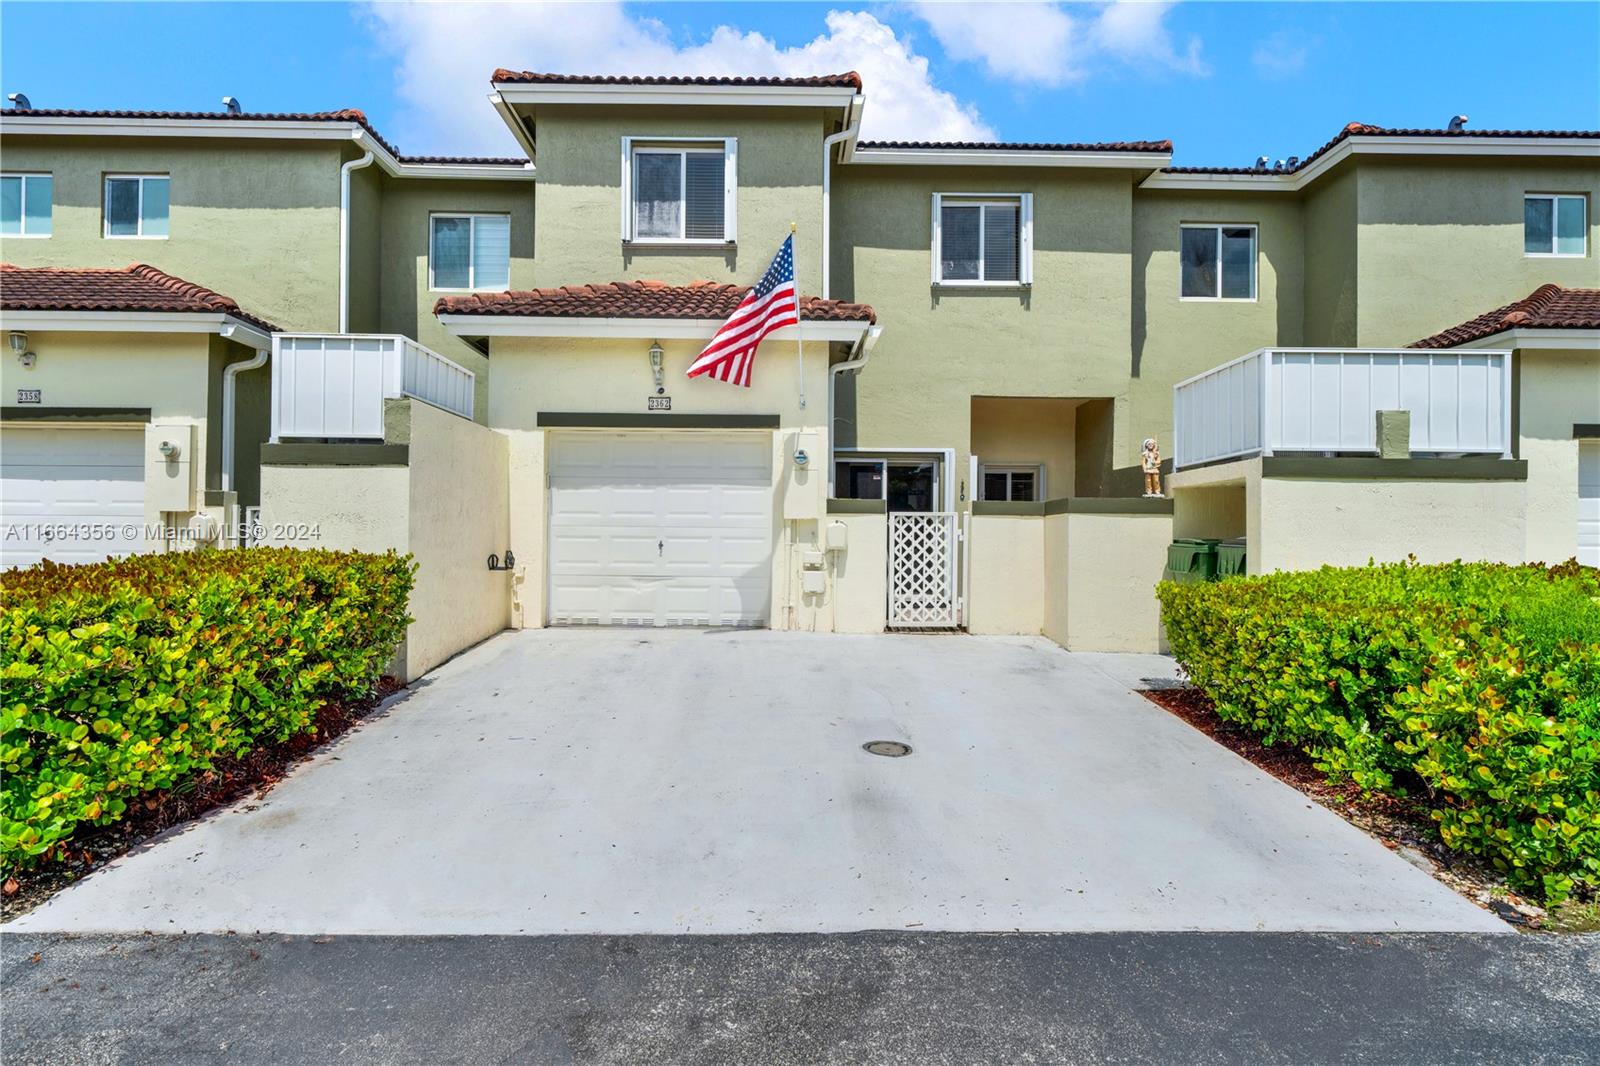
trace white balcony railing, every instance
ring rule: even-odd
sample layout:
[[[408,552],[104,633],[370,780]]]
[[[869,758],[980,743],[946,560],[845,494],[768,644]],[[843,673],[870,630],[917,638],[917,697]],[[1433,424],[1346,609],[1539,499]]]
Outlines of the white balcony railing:
[[[346,334],[274,334],[272,360],[272,440],[295,437],[382,440],[384,400],[408,396],[468,419],[473,418],[475,377],[472,371],[402,335]]]
[[[1410,449],[1421,454],[1495,454],[1510,458],[1511,356],[1505,351],[1437,351],[1410,349],[1262,349],[1178,383],[1174,388],[1174,467],[1178,468],[1229,459],[1286,452],[1377,453],[1375,412],[1404,409],[1411,413]]]

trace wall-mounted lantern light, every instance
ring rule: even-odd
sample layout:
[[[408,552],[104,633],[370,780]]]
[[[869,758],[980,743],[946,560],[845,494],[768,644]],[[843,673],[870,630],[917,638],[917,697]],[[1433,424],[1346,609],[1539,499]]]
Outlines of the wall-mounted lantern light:
[[[12,331],[9,335],[9,341],[11,349],[17,354],[19,361],[24,367],[31,368],[36,360],[36,354],[28,349],[28,335],[22,331]]]
[[[654,380],[656,395],[665,395],[664,380],[664,351],[658,342],[653,342],[649,350],[649,361]]]

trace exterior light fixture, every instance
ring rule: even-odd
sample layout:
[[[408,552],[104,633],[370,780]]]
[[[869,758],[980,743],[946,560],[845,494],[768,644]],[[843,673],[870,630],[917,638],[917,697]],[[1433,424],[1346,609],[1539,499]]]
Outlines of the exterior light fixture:
[[[665,395],[664,380],[664,351],[658,342],[653,342],[648,351],[650,365],[654,380],[656,395]]]
[[[26,368],[31,368],[36,360],[35,352],[28,350],[28,335],[22,331],[11,331],[9,335],[10,348],[17,354],[19,362]]]

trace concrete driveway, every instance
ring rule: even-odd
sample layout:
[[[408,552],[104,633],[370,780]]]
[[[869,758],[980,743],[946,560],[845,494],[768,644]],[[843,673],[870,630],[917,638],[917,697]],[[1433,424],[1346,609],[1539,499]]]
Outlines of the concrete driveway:
[[[273,931],[291,933],[710,933],[861,930],[1502,930],[1506,927],[1338,819],[1131,692],[1145,678],[1172,678],[1173,662],[1161,657],[1069,654],[1043,640],[940,636],[822,636],[758,632],[574,630],[506,633],[446,664],[376,719],[332,745],[258,802],[240,804],[128,856],[8,926],[12,930]],[[906,741],[915,751],[902,759],[866,754],[865,741]]]

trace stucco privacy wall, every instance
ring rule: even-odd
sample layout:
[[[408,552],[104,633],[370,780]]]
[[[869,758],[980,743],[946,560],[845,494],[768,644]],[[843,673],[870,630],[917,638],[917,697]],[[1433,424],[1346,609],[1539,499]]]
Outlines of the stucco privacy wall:
[[[407,443],[393,446],[381,465],[339,465],[340,445],[320,446],[323,466],[316,459],[279,462],[270,457],[262,469],[262,518],[269,544],[378,552],[392,549],[413,554],[418,568],[409,610],[413,618],[398,667],[410,681],[462,650],[504,628],[508,623],[511,575],[486,568],[489,553],[503,554],[507,528],[506,507],[507,449],[504,437],[478,425],[412,400],[408,418],[390,419]],[[311,537],[289,536],[299,526],[312,526]]]
[[[1514,365],[1519,387],[1518,424],[1518,456],[1528,461],[1527,500],[1527,560],[1554,564],[1577,555],[1579,443],[1573,432],[1575,424],[1600,425],[1600,350],[1517,350]]]
[[[828,343],[806,342],[804,352],[805,408],[799,402],[801,375],[794,341],[767,341],[762,347],[749,390],[704,378],[687,379],[684,374],[703,343],[663,339],[664,382],[673,402],[670,415],[647,421],[646,398],[655,392],[646,339],[494,338],[491,349],[495,384],[489,398],[489,425],[507,437],[509,472],[509,541],[518,561],[513,625],[541,627],[546,620],[548,451],[550,433],[649,431],[762,433],[771,439],[774,494],[771,624],[774,628],[826,628],[825,597],[801,597],[797,572],[799,551],[818,543],[826,493],[826,474],[818,464],[798,475],[792,460],[798,434],[807,434],[810,455],[828,455],[826,433]],[[755,415],[778,417],[779,429],[694,428],[681,421]],[[592,425],[551,428],[540,425],[540,412],[591,416]],[[787,493],[807,498],[811,519],[789,521],[784,518]],[[633,423],[621,429],[615,424],[619,416]]]
[[[1155,652],[1166,650],[1155,589],[1163,574],[1167,546],[1172,538],[1172,515],[1156,513],[1070,513],[1046,515],[1044,576],[1051,605],[1046,611],[1044,634],[1072,651]]]
[[[168,138],[41,137],[8,130],[4,142],[5,170],[53,172],[52,236],[43,240],[7,239],[5,261],[24,267],[121,267],[147,261],[164,271],[233,297],[243,309],[286,330],[335,330],[338,325],[339,189],[340,146],[336,143]],[[108,238],[103,236],[103,176],[108,173],[170,175],[170,235],[164,239]]]
[[[832,570],[829,593],[833,631],[844,633],[882,633],[886,624],[887,576],[887,516],[883,513],[868,514],[827,514],[824,523],[841,522],[847,529],[848,549],[840,553],[829,553]]]
[[[1042,629],[1047,600],[1058,592],[1043,580],[1044,550],[1044,520],[1042,515],[1000,515],[974,513],[969,520],[967,552],[971,553],[967,587],[967,630],[974,634],[1039,634]]]

